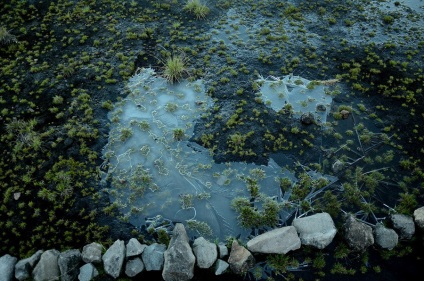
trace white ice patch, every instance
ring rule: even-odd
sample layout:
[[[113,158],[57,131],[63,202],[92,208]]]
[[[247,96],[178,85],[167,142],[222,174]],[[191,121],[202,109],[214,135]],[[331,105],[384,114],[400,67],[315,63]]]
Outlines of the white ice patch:
[[[314,114],[316,120],[322,123],[325,123],[331,107],[332,97],[325,92],[325,87],[322,85],[307,86],[313,82],[298,76],[288,75],[281,79],[272,76],[271,79],[267,79],[261,78],[256,80],[263,83],[260,89],[260,93],[266,105],[270,106],[273,110],[278,111],[282,109],[287,105],[291,105],[294,114],[299,117],[303,114],[309,112]]]

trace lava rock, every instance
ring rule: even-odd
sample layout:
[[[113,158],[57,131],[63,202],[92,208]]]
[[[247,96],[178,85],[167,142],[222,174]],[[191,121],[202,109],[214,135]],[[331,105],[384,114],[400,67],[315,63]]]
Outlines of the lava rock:
[[[345,238],[348,244],[353,250],[358,251],[364,251],[368,247],[374,244],[373,232],[371,227],[361,222],[358,222],[351,214],[347,219],[344,228],[345,234]]]
[[[345,110],[341,110],[340,112],[342,119],[347,119],[349,117],[350,113],[349,111],[344,109]]]
[[[342,161],[338,160],[337,160],[333,163],[332,168],[333,172],[336,173],[340,172],[344,167],[344,163]]]
[[[315,120],[314,119],[314,115],[312,113],[308,112],[309,113],[305,113],[301,115],[300,120],[302,124],[307,125],[313,124]]]
[[[317,104],[316,107],[316,111],[323,112],[327,111],[326,110],[326,106],[323,104]]]

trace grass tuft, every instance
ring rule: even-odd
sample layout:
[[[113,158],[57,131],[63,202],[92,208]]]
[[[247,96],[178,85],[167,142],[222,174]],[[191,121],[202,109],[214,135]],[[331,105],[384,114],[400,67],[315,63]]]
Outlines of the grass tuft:
[[[206,17],[209,14],[210,10],[206,5],[201,3],[200,0],[188,0],[184,8],[186,10],[193,14],[198,19],[202,19]]]
[[[165,63],[165,68],[163,73],[163,77],[169,81],[170,83],[179,82],[181,78],[182,79],[183,75],[187,73],[187,70],[184,57],[183,57],[179,55],[175,55],[168,58],[167,59]]]
[[[9,32],[5,27],[1,26],[0,27],[0,44],[8,45],[8,44],[12,43],[16,43],[17,41],[16,37]]]

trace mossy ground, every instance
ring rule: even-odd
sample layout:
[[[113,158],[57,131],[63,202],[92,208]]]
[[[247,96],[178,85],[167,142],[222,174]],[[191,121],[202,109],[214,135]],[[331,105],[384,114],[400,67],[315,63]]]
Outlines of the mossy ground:
[[[291,155],[300,175],[305,168],[332,174],[331,164],[339,158],[348,164],[338,175],[340,181],[330,192],[311,203],[316,210],[334,211],[337,206],[374,224],[374,216],[387,215],[391,211],[383,203],[399,212],[410,214],[413,208],[423,204],[423,146],[422,127],[424,110],[422,100],[424,39],[418,25],[422,20],[421,15],[389,1],[390,10],[376,9],[373,1],[357,1],[349,4],[339,1],[210,1],[208,14],[200,20],[182,9],[184,1],[90,1],[28,1],[8,0],[1,3],[2,24],[18,41],[0,45],[0,121],[0,183],[1,193],[0,222],[1,252],[23,257],[39,249],[80,247],[97,239],[106,245],[117,238],[123,239],[141,234],[131,226],[118,221],[113,215],[117,212],[99,188],[100,160],[101,150],[108,138],[107,113],[116,101],[126,94],[125,82],[138,67],[151,66],[161,72],[165,60],[173,54],[184,52],[187,58],[188,76],[205,79],[210,94],[216,101],[211,113],[197,123],[193,140],[211,149],[217,162],[241,160],[263,164],[280,153]],[[304,126],[285,113],[272,111],[255,95],[257,74],[281,76],[292,72],[310,79],[323,80],[338,78],[341,82],[330,86],[330,90],[338,94],[334,99],[334,113],[343,105],[352,108],[349,119],[343,120],[336,113],[324,129],[319,125]],[[348,277],[355,269],[354,278],[361,278],[361,271],[377,274],[379,266],[388,278],[399,273],[391,270],[395,260],[405,265],[418,263],[420,257],[413,242],[402,242],[397,254],[411,246],[413,254],[384,262],[385,253],[373,248],[367,262],[362,261],[362,255],[350,254],[333,259],[327,257],[338,250],[334,247],[322,252],[327,262],[321,268],[320,258],[313,262],[317,279],[323,271],[326,279],[343,271]],[[236,36],[256,20],[254,46],[247,46]],[[235,153],[230,140],[236,133],[249,137],[242,150],[250,153]],[[296,188],[299,199],[308,187],[305,181]],[[229,39],[210,32],[212,26],[220,34],[235,35]],[[314,252],[302,256],[299,260],[321,254]],[[230,13],[232,8],[244,15]],[[398,272],[407,272],[405,267]]]

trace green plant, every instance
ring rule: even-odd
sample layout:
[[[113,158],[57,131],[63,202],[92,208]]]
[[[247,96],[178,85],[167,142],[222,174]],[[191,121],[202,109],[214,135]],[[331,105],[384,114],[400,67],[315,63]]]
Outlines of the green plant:
[[[165,105],[165,109],[168,113],[169,112],[173,113],[174,112],[178,109],[178,105],[174,103],[169,102]]]
[[[159,243],[164,244],[168,246],[170,241],[170,238],[166,230],[162,228],[161,228],[157,230],[158,240]]]
[[[210,10],[206,5],[201,3],[200,0],[188,0],[184,7],[184,9],[191,13],[198,19],[202,19],[206,17],[209,14]]]
[[[166,59],[164,72],[163,73],[163,77],[169,81],[171,83],[179,82],[187,72],[186,62],[185,58],[181,55],[174,55]]]
[[[260,210],[257,206],[252,205],[249,199],[244,197],[238,197],[234,199],[231,204],[232,208],[239,214],[238,218],[242,226],[246,228],[254,227],[269,226],[274,226],[277,224],[279,217],[279,213],[283,206],[271,198],[267,197],[262,194],[258,194],[256,199],[257,199],[258,204],[259,202],[261,206]]]
[[[1,26],[0,27],[0,43],[6,45],[12,43],[16,43],[17,41],[16,36],[12,35],[5,27]]]
[[[191,194],[181,194],[180,197],[181,208],[184,209],[188,209],[193,207],[193,195]]]
[[[208,236],[212,236],[213,232],[210,226],[205,222],[192,219],[187,221],[187,228],[191,230],[193,230],[197,232],[201,235]]]
[[[383,22],[386,24],[393,24],[394,20],[394,19],[393,17],[389,15],[385,15],[383,18]]]
[[[133,132],[131,128],[123,128],[121,131],[120,139],[123,143],[125,141],[133,135]]]
[[[179,128],[173,130],[173,136],[174,140],[179,141],[180,141],[184,138],[185,134],[183,129]]]

